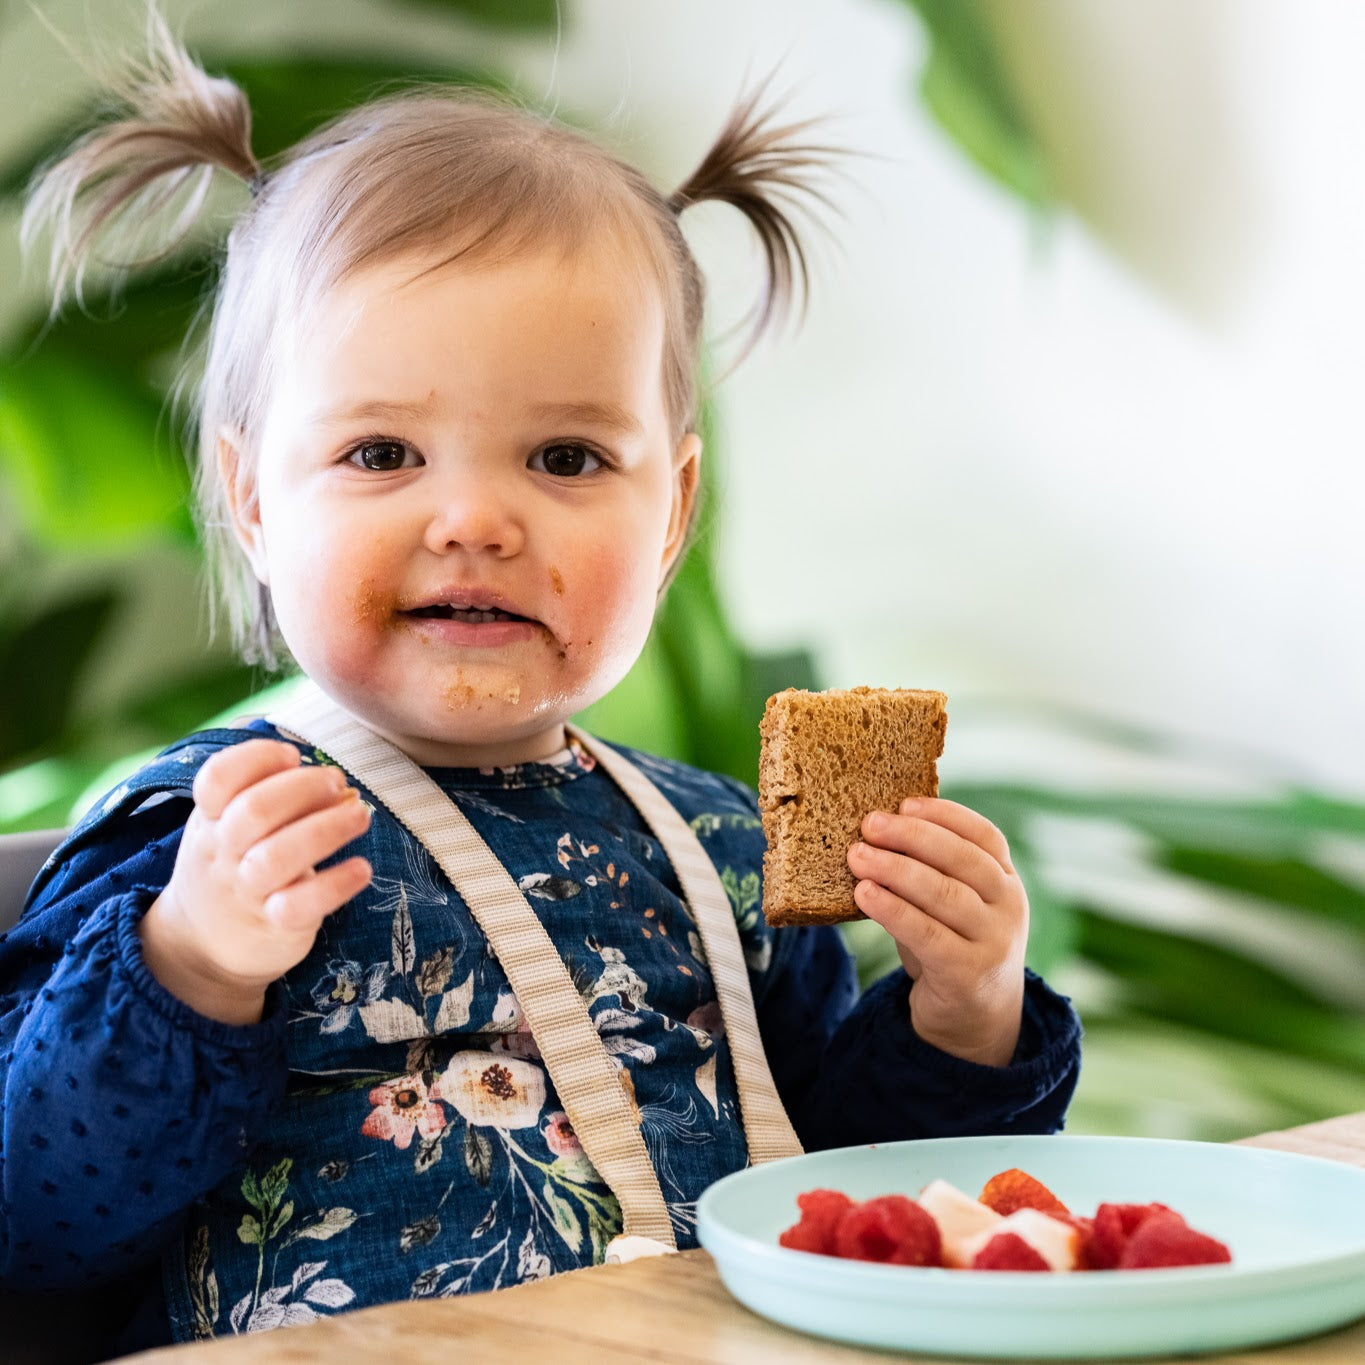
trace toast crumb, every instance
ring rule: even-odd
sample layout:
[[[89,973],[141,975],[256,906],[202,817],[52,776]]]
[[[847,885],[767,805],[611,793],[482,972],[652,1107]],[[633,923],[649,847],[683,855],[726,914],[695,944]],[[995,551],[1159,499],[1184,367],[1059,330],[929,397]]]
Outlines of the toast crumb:
[[[863,687],[820,692],[790,688],[769,698],[760,724],[759,805],[767,846],[764,858],[763,913],[771,925],[835,923],[864,917],[853,899],[856,880],[847,864],[847,849],[859,838],[862,819],[872,810],[896,811],[906,796],[938,796],[937,759],[942,755],[946,728],[946,695],[937,691]]]

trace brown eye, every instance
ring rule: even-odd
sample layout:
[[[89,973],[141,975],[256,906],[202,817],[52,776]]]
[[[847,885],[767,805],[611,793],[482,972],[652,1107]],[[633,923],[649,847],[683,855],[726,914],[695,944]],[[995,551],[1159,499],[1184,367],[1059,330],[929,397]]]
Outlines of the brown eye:
[[[563,443],[548,446],[532,457],[531,465],[557,477],[573,478],[601,467],[602,460],[588,448],[575,444]]]
[[[371,441],[357,448],[349,458],[355,463],[366,469],[378,472],[387,472],[403,468],[408,462],[409,451],[402,443],[394,441]]]

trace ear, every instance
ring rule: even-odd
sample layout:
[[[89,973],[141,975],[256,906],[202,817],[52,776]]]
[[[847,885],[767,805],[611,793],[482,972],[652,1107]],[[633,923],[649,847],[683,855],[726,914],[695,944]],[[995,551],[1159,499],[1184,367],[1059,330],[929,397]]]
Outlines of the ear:
[[[699,490],[702,443],[696,432],[688,432],[681,439],[673,454],[673,496],[665,548],[661,568],[661,579],[666,579],[678,557],[684,548]]]
[[[268,584],[267,560],[261,523],[257,482],[253,463],[244,451],[244,441],[240,432],[224,429],[219,432],[216,449],[219,480],[224,491],[234,535],[250,563],[257,578],[262,584]]]

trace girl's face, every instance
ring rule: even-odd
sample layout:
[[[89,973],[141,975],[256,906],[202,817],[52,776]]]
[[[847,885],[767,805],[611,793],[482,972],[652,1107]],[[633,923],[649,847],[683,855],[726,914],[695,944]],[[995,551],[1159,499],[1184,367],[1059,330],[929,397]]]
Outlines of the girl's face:
[[[271,595],[282,634],[299,665],[332,697],[424,766],[504,765],[546,756],[563,744],[562,722],[619,682],[645,644],[663,577],[681,545],[696,487],[700,442],[690,433],[674,448],[662,390],[663,306],[659,291],[620,268],[622,244],[604,242],[569,256],[552,249],[504,262],[441,265],[409,256],[360,270],[343,281],[310,317],[274,387],[253,471],[226,439],[220,448],[239,538]]]

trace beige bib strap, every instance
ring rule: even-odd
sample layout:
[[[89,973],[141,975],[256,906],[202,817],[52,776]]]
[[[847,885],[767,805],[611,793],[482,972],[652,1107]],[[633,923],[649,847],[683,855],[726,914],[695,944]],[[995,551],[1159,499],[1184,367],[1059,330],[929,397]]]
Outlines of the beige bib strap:
[[[714,866],[691,827],[645,775],[620,753],[573,726],[569,730],[592,753],[627,795],[663,845],[695,917],[714,980],[734,1066],[750,1159],[753,1164],[800,1154],[803,1150],[779,1097],[762,1047],[745,961],[731,903]]]
[[[272,723],[326,753],[366,786],[430,851],[484,932],[517,997],[575,1133],[587,1155],[620,1203],[625,1233],[676,1246],[668,1211],[639,1126],[639,1115],[555,947],[515,882],[451,799],[410,759],[351,716],[311,683],[270,718]]]

